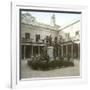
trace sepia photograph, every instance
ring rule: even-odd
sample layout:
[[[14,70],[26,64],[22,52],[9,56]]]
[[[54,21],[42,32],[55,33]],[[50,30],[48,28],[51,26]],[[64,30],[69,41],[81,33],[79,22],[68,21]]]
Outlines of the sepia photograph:
[[[20,9],[19,12],[20,21],[19,19],[20,29],[20,51],[20,79],[40,78],[59,77],[65,77],[76,76],[80,76],[80,39],[81,21],[81,17],[82,13],[78,11],[63,11],[45,10],[26,9]]]

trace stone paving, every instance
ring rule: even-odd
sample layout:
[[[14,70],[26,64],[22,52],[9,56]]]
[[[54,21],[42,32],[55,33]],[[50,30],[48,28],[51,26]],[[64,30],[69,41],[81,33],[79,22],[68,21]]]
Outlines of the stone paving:
[[[47,77],[57,77],[70,76],[79,76],[80,74],[80,67],[79,62],[81,61],[77,60],[74,60],[74,62],[75,66],[69,67],[65,67],[59,68],[52,70],[45,71],[37,70],[32,70],[27,64],[27,60],[22,60],[21,63],[21,79],[32,78],[38,78],[42,77],[40,78]]]

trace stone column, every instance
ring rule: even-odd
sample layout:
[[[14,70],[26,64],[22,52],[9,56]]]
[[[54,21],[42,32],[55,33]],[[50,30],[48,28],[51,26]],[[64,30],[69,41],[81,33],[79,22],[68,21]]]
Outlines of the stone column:
[[[63,57],[63,44],[61,47],[61,57]]]
[[[78,44],[78,60],[80,57],[80,44]]]
[[[59,52],[61,51],[59,51],[60,49],[59,45],[58,48],[58,57],[60,57],[59,53],[60,54]]]
[[[71,55],[72,61],[74,64],[73,52],[73,44],[72,42],[71,49]]]
[[[38,46],[38,55],[40,55],[40,46]]]
[[[32,46],[32,57],[33,55],[33,44]]]
[[[24,60],[26,57],[26,46],[24,44]]]
[[[68,45],[66,45],[66,58],[68,55]]]

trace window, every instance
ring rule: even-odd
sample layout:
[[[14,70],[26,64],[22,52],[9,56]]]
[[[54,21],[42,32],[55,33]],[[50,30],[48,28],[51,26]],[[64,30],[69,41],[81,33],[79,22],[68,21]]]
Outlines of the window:
[[[69,39],[70,38],[70,34],[68,33],[66,33],[66,38]]]
[[[30,33],[25,33],[25,37],[26,41],[28,39],[30,39]]]
[[[79,35],[79,31],[75,31],[77,32],[74,34]]]
[[[36,41],[37,43],[40,39],[40,35],[38,34],[36,34]]]

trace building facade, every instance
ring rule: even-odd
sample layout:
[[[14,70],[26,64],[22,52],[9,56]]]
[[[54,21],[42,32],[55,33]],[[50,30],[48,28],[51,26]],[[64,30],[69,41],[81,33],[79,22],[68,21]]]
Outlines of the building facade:
[[[21,54],[21,58],[23,59],[27,59],[33,57],[31,56],[36,56],[41,54],[43,50],[44,46],[45,47],[51,46],[54,47],[54,53],[55,57],[65,57],[76,58],[80,58],[80,20],[75,21],[67,25],[65,25],[62,27],[61,27],[57,25],[56,26],[55,19],[55,15],[53,14],[51,18],[52,24],[50,25],[44,24],[36,21],[35,19],[36,18],[31,15],[27,13],[21,15],[21,31],[20,44],[21,50],[20,48]]]

